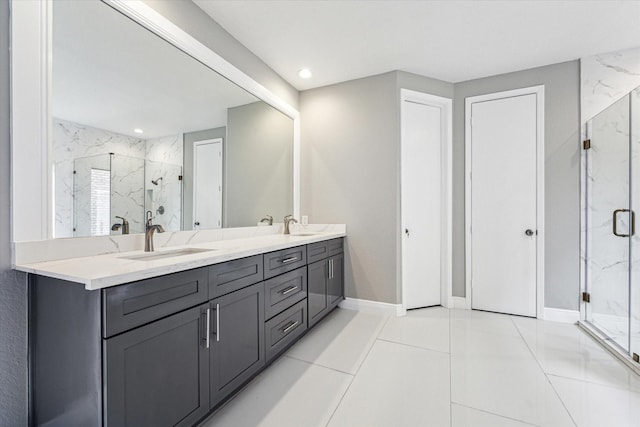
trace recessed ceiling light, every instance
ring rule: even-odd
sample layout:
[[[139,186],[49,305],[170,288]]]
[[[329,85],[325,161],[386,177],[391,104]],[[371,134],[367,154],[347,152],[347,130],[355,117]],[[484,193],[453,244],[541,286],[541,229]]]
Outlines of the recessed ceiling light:
[[[311,71],[309,69],[305,68],[299,70],[298,74],[301,78],[306,79],[310,78],[312,75]]]
[[[134,132],[138,134],[143,134],[143,130],[138,128],[137,128],[133,130],[135,131]]]

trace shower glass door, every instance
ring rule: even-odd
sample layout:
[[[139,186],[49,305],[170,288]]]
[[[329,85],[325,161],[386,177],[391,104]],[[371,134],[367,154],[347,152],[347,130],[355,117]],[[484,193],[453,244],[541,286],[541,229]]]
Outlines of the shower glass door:
[[[630,351],[630,307],[632,239],[636,239],[634,223],[635,215],[632,210],[631,159],[631,144],[630,95],[627,95],[587,123],[592,147],[588,150],[587,173],[587,288],[591,301],[586,306],[586,320],[606,335],[626,353]]]

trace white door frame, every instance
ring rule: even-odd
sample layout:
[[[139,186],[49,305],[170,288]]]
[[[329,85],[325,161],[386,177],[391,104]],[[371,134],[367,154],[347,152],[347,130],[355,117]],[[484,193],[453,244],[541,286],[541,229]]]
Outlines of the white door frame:
[[[192,228],[196,218],[196,179],[195,179],[197,172],[197,151],[196,147],[200,145],[219,143],[221,152],[220,161],[220,166],[221,184],[224,188],[224,179],[225,175],[223,170],[224,164],[223,160],[224,156],[224,147],[223,138],[212,138],[204,140],[194,141],[193,146],[193,170],[192,179],[193,183],[192,212],[191,224]],[[224,195],[222,191],[220,201],[221,202],[220,213],[221,223],[220,228],[223,228],[224,212],[223,205]]]
[[[441,153],[442,159],[441,178],[441,215],[442,227],[441,250],[441,304],[449,309],[452,305],[452,174],[452,99],[437,96],[401,88],[400,94],[401,110],[402,115],[405,101],[415,102],[441,109]],[[405,240],[403,236],[402,224],[400,219],[399,233],[401,243],[400,247],[401,269],[401,275],[404,269],[404,258],[402,254]],[[405,287],[404,281],[401,280],[402,296],[402,304],[401,313],[406,314]],[[401,123],[401,154],[402,152],[402,137],[406,132]],[[399,192],[402,196],[402,179]],[[402,213],[400,204],[400,218],[402,218]],[[402,160],[399,165],[402,169]]]
[[[544,238],[545,234],[544,205],[544,85],[530,87],[470,97],[465,98],[465,259],[466,309],[472,309],[471,295],[471,259],[472,255],[471,240],[471,222],[472,214],[471,197],[472,193],[471,168],[471,107],[473,103],[532,94],[536,95],[537,126],[536,149],[536,162],[537,184],[536,198],[537,210],[536,214],[537,218],[536,277],[536,293],[537,297],[536,306],[537,318],[542,319],[544,315]]]

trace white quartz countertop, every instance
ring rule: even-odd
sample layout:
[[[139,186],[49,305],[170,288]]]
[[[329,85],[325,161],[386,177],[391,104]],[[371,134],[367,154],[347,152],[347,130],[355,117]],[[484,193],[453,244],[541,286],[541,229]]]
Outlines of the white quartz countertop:
[[[86,290],[95,290],[148,278],[219,263],[231,260],[345,236],[344,231],[326,231],[303,235],[292,235],[276,234],[238,239],[222,240],[203,243],[167,247],[155,251],[155,253],[172,252],[186,248],[209,249],[209,251],[152,260],[129,259],[123,258],[146,254],[140,250],[33,263],[16,264],[15,269],[26,272],[85,284]]]

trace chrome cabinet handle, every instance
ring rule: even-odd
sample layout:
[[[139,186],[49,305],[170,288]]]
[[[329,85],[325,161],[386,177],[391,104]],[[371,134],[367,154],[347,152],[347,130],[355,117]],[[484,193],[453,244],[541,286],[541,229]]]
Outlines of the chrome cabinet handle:
[[[289,258],[285,258],[281,261],[283,264],[298,260],[298,258],[296,257],[291,257]]]
[[[613,234],[618,237],[627,237],[635,235],[635,212],[631,210],[627,209],[617,209],[613,211]],[[622,213],[623,212],[631,212],[631,234],[625,234],[617,232],[617,217],[618,213]]]
[[[206,348],[209,348],[210,346],[210,310],[211,309],[207,308],[206,313]]]
[[[292,286],[290,287],[280,291],[279,293],[283,295],[285,295],[298,289],[298,287],[296,286]]]
[[[293,322],[286,327],[282,329],[282,332],[286,334],[288,332],[292,329],[296,327],[299,323],[299,321],[294,321],[296,322]]]
[[[215,333],[216,337],[216,342],[219,342],[220,340],[220,315],[219,304],[216,304],[216,309],[215,307],[216,315],[216,329]]]

